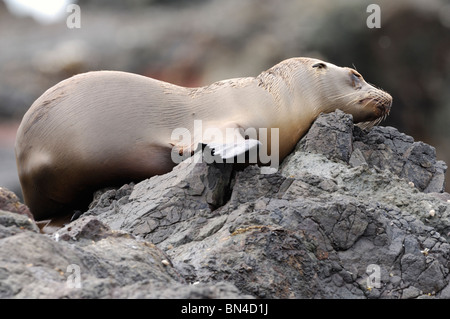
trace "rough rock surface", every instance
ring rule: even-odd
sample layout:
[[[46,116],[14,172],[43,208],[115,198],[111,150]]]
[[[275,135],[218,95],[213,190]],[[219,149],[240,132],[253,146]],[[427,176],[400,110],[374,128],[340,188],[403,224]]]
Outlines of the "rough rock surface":
[[[51,236],[40,234],[35,224],[24,216],[0,210],[0,298],[175,298],[234,298],[242,296],[236,288],[228,283],[188,285],[173,267],[166,255],[154,245],[146,241],[138,240],[124,232],[111,230],[95,218],[83,217]]]
[[[16,194],[6,188],[0,187],[0,210],[3,210],[18,213],[24,215],[25,215],[30,218],[33,219],[33,217],[29,209],[26,205],[22,204]]]
[[[238,298],[247,297],[270,298],[450,298],[449,272],[450,264],[450,195],[442,192],[446,165],[436,160],[434,149],[389,127],[377,127],[367,132],[353,126],[350,116],[338,111],[327,115],[321,115],[290,156],[284,160],[278,172],[273,174],[261,174],[259,167],[252,166],[239,170],[228,165],[202,163],[199,158],[181,163],[170,173],[116,189],[99,192],[88,210],[81,218],[50,236],[39,233],[33,222],[22,215],[0,212],[0,297],[160,297]],[[67,269],[67,265],[78,265],[82,288],[73,288],[72,274]]]

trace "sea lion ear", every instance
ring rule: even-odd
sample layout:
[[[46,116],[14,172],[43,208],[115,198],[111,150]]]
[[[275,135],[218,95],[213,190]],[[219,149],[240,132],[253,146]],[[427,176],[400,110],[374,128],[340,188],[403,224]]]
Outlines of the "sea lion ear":
[[[311,66],[314,68],[323,69],[321,68],[326,69],[327,67],[327,65],[325,63],[319,62],[317,63],[316,63],[313,65]]]

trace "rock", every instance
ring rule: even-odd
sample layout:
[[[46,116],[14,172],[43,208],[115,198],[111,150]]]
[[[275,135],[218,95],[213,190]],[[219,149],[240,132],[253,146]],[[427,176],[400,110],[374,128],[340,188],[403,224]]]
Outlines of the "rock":
[[[116,189],[99,192],[87,213],[51,236],[40,234],[31,225],[21,228],[26,217],[10,213],[0,218],[0,279],[0,297],[80,297],[170,298],[447,298],[449,294],[450,238],[450,195],[442,192],[443,182],[439,176],[445,172],[445,164],[436,160],[432,147],[414,140],[392,128],[375,127],[367,133],[352,125],[351,116],[337,111],[319,117],[308,133],[281,165],[279,171],[272,174],[262,174],[259,167],[253,165],[237,171],[231,164],[205,164],[200,157],[182,162],[170,173]],[[66,283],[73,284],[68,265],[80,266],[82,289],[69,289]],[[323,135],[333,137],[327,142],[323,142]]]
[[[22,204],[16,194],[5,188],[1,187],[0,188],[0,210],[2,210],[16,213],[27,216],[29,218],[33,220],[35,220],[34,219],[29,209],[26,205]]]
[[[174,245],[179,242],[190,241],[192,237],[202,226],[207,217],[213,214],[215,209],[225,203],[228,195],[232,165],[220,164],[208,165],[204,162],[197,163],[189,159],[175,167],[173,171],[161,176],[154,176],[146,183],[140,183],[135,186],[129,196],[123,199],[123,204],[118,202],[108,207],[99,210],[95,207],[85,214],[90,215],[98,215],[101,220],[109,224],[112,228],[124,230],[157,244],[165,241],[165,245]]]
[[[315,121],[307,135],[301,140],[296,149],[306,152],[311,152],[325,155],[329,159],[342,161],[356,167],[366,164],[370,167],[375,167],[382,170],[388,169],[396,175],[406,179],[421,191],[428,193],[432,192],[443,193],[445,186],[444,176],[448,166],[442,161],[436,161],[436,152],[433,147],[422,142],[414,142],[413,138],[402,133],[392,127],[375,127],[368,132],[364,132],[357,127],[353,127],[351,115],[338,110],[336,112],[322,115]]]
[[[352,150],[353,130],[353,124],[352,117],[339,110],[332,115],[337,120],[334,122],[330,121],[328,115],[321,115],[314,123],[308,134],[303,138],[299,144],[299,149],[308,152],[313,152],[323,154],[328,158],[332,160],[340,160],[348,163],[349,162]]]
[[[59,230],[54,234],[56,240],[73,241],[77,241],[85,239],[92,241],[97,241],[103,238],[114,235],[107,226],[102,223],[98,220],[93,217],[89,216],[82,216],[82,217]]]
[[[21,232],[25,230],[29,230],[35,232],[39,232],[39,229],[32,219],[31,219],[26,216],[6,211],[0,210],[0,239],[8,237],[16,234]]]
[[[284,161],[279,172],[275,174],[261,174],[259,167],[251,166],[242,171],[232,171],[231,178],[227,165],[210,172],[205,164],[183,163],[167,176],[153,178],[137,184],[127,203],[118,207],[117,216],[107,213],[97,214],[97,218],[105,221],[127,217],[116,229],[124,229],[155,243],[168,254],[174,266],[188,282],[232,282],[241,292],[261,298],[402,298],[404,289],[414,287],[422,292],[415,297],[430,293],[436,294],[447,286],[449,207],[442,193],[425,193],[410,185],[408,177],[414,176],[416,183],[428,187],[431,180],[426,174],[405,174],[403,167],[426,168],[428,172],[445,172],[445,164],[436,161],[430,148],[391,128],[375,128],[368,133],[353,127],[350,116],[338,111],[320,117],[298,145],[294,153]],[[221,197],[224,205],[207,206],[206,183],[211,172],[220,182],[221,190],[230,190],[230,196]],[[366,269],[371,264],[380,265],[380,288],[368,289]],[[436,264],[429,266],[422,247],[430,247],[426,254],[433,254]],[[320,136],[333,136],[332,140],[324,143]],[[413,288],[405,291],[405,297],[411,297]],[[429,211],[434,207],[437,214],[430,216]],[[376,159],[388,158],[387,153],[392,159],[382,162]],[[419,162],[417,154],[425,154]],[[398,169],[388,170],[389,164]]]
[[[230,283],[187,285],[170,263],[169,258],[153,244],[135,238],[125,232],[113,231],[93,217],[83,217],[56,233],[52,237],[39,233],[37,229],[32,227],[16,227],[24,223],[24,216],[0,211],[0,298],[174,298],[246,298]],[[5,237],[5,228],[9,230],[9,234]]]
[[[444,175],[447,167],[444,162],[436,160],[436,152],[433,147],[422,142],[415,142],[411,137],[399,132],[395,128],[389,127],[386,128],[374,127],[367,135],[358,130],[355,130],[355,140],[354,144],[355,148],[359,150],[366,162],[371,166],[376,166],[381,169],[389,169],[397,175],[406,179],[412,183],[421,191],[426,192],[444,192]]]

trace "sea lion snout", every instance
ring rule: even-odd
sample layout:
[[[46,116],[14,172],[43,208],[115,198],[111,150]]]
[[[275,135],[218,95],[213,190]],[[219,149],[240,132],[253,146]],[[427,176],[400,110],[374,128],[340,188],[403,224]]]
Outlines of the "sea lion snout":
[[[385,119],[390,113],[392,105],[393,99],[391,95],[384,91],[380,89],[372,88],[372,85],[370,90],[364,93],[364,96],[357,102],[365,112],[361,112],[361,116],[363,113],[367,113],[366,115],[361,117],[362,119],[355,122],[363,122],[357,124],[362,128],[368,128],[378,124]]]
[[[392,98],[390,95],[386,94],[388,96],[384,97],[376,97],[378,98],[370,97],[364,98],[359,101],[359,105],[360,104],[364,106],[369,106],[373,108],[375,117],[377,118],[382,117],[389,115],[391,109],[392,103]]]

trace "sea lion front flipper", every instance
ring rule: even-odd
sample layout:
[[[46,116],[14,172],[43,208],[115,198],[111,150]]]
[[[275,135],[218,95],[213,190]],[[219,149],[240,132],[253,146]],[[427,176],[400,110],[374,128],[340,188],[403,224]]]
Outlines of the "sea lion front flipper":
[[[243,140],[238,142],[222,144],[223,143],[218,143],[212,142],[205,145],[212,150],[212,156],[218,155],[224,160],[236,157],[256,148],[261,145],[260,141],[253,139]]]
[[[257,156],[257,149],[261,142],[257,138],[257,134],[249,131],[246,131],[235,123],[227,123],[225,128],[213,129],[209,128],[205,130],[202,141],[204,154],[208,152],[208,155],[218,159],[214,161],[219,162],[225,160],[230,163],[232,159],[236,159],[231,162],[245,163],[246,159],[246,155],[248,152],[248,157],[256,163]]]

